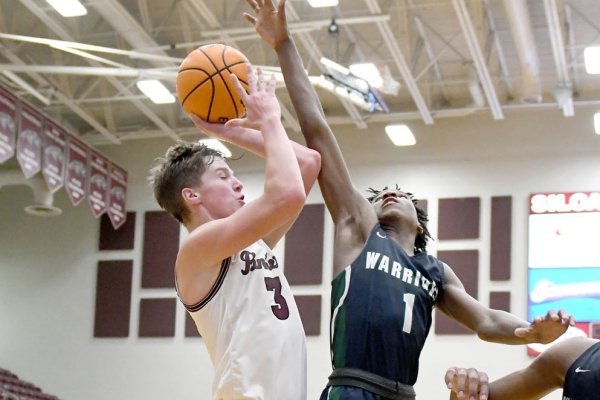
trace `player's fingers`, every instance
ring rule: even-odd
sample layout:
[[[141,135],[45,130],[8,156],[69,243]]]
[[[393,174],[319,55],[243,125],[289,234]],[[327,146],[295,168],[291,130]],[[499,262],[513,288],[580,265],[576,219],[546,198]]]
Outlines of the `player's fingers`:
[[[454,378],[455,384],[455,390],[458,396],[458,398],[464,398],[466,392],[467,378],[467,370],[463,368],[458,368],[457,371],[455,379]]]
[[[264,76],[262,68],[257,68],[257,81],[256,85],[257,91],[264,91],[265,89]]]
[[[559,317],[555,310],[549,310],[547,313],[545,318],[548,320],[553,320],[558,321],[559,319]]]
[[[234,73],[230,74],[231,78],[233,84],[240,96],[242,100],[242,102],[246,103],[246,99],[248,95],[242,86],[238,78]],[[249,81],[249,85],[250,87],[250,83]]]
[[[245,19],[250,23],[253,25],[255,25],[256,21],[256,18],[245,12],[243,14],[244,19]]]
[[[468,384],[466,389],[468,394],[469,399],[477,400],[479,392],[481,387],[488,385],[488,378],[486,373],[477,370],[471,367],[467,372],[468,378]]]
[[[448,388],[448,389],[452,389],[453,387],[455,377],[457,373],[457,367],[451,367],[449,368],[448,368],[444,377],[444,380]]]
[[[268,82],[267,81],[266,91],[269,93],[274,93],[276,88],[276,81],[275,74],[270,74],[270,78]]]

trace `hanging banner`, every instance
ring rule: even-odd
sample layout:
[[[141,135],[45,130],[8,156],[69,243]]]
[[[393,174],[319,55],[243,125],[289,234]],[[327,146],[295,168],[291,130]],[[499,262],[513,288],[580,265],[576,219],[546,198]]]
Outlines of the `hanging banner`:
[[[126,202],[127,180],[127,173],[126,171],[111,163],[109,166],[109,173],[110,179],[108,197],[108,203],[107,212],[110,219],[115,230],[119,228],[126,220]]]
[[[67,156],[65,180],[65,188],[70,199],[73,205],[76,206],[80,204],[87,194],[87,170],[89,149],[86,144],[71,135],[67,135]]]
[[[6,90],[0,87],[0,165],[14,156],[15,148],[15,143],[17,131],[17,106],[18,102],[16,98]]]
[[[88,167],[89,171],[88,190],[88,201],[93,215],[97,218],[107,211],[107,203],[109,188],[109,184],[108,161],[102,155],[91,149]]]
[[[32,108],[24,104],[21,105],[17,143],[17,159],[26,178],[30,178],[41,170],[41,157],[42,135],[43,120],[41,115]]]
[[[42,172],[47,186],[51,193],[54,193],[63,186],[64,182],[65,172],[66,150],[66,133],[57,125],[47,120],[44,127],[44,148],[42,156]]]

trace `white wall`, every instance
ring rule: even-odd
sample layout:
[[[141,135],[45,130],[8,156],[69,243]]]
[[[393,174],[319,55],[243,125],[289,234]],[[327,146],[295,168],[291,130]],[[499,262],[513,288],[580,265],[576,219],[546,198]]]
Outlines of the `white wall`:
[[[31,193],[27,187],[0,187],[0,365],[65,400],[161,399],[210,399],[212,368],[201,340],[183,338],[184,309],[178,305],[176,334],[173,339],[137,339],[137,312],[140,297],[172,295],[172,290],[140,290],[140,272],[143,211],[158,209],[145,182],[146,172],[153,158],[161,154],[170,141],[149,141],[130,142],[117,147],[107,147],[101,150],[130,171],[127,209],[137,212],[136,251],[101,252],[97,251],[99,224],[91,215],[87,202],[73,208],[63,190],[57,194],[56,203],[64,212],[62,216],[47,219],[29,216],[23,212],[23,207],[30,204]],[[571,152],[563,155],[525,155],[440,162],[428,157],[427,161],[412,160],[408,163],[362,166],[352,163],[351,171],[357,188],[378,187],[400,183],[402,187],[429,201],[432,234],[436,235],[437,216],[435,212],[438,197],[478,196],[482,198],[481,238],[467,243],[480,251],[480,297],[485,304],[490,290],[511,290],[512,311],[521,317],[526,317],[527,217],[528,193],[542,191],[600,190],[600,158],[598,153],[582,155]],[[524,366],[530,361],[523,346],[506,346],[482,342],[474,336],[435,336],[432,332],[424,349],[416,391],[421,400],[447,399],[447,392],[443,383],[443,374],[449,365],[462,365],[484,368],[494,377]],[[93,334],[96,270],[98,259],[134,259],[134,274],[130,336],[126,339],[94,339]],[[507,282],[488,282],[486,270],[488,257],[490,196],[513,195],[512,279]],[[317,399],[330,371],[328,346],[329,288],[331,261],[331,223],[326,223],[324,285],[296,288],[297,294],[318,293],[324,295],[321,336],[308,338],[309,364],[309,399]],[[237,173],[245,183],[247,195],[251,197],[260,190],[260,176],[255,172]],[[243,171],[257,171],[250,156],[236,164]],[[440,244],[433,241],[430,251],[453,247],[455,243]],[[322,202],[317,189],[311,196],[310,202]],[[558,391],[546,399],[561,399]]]

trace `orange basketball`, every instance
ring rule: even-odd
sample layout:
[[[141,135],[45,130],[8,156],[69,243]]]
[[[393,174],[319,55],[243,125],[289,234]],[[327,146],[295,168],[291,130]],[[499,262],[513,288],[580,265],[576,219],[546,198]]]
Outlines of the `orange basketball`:
[[[235,74],[244,89],[248,92],[247,68],[249,61],[241,52],[229,46],[221,44],[213,44],[200,47],[188,54],[180,66],[176,81],[176,90],[179,101],[186,113],[194,113],[207,122],[224,123],[231,119],[242,117],[246,112],[240,96],[233,82],[230,74]]]

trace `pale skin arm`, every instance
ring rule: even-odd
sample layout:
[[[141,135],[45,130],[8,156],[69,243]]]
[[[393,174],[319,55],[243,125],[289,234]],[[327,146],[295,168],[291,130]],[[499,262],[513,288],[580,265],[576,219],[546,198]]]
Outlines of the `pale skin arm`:
[[[257,122],[260,116],[256,114],[255,109],[248,109],[245,118],[232,121],[229,125],[207,123],[193,114],[191,117],[195,125],[202,130],[209,136],[231,143],[239,147],[249,151],[263,158],[266,156],[264,138],[259,129]],[[321,159],[320,154],[316,151],[308,148],[296,142],[290,141],[298,163],[304,186],[305,194],[308,195],[316,180],[320,169]],[[263,239],[272,249],[292,226],[298,215],[297,213],[295,216],[268,234]],[[232,74],[232,79],[238,90],[243,90],[236,77]],[[258,75],[262,77],[262,71],[258,68]],[[274,76],[271,76],[271,84],[274,85]]]
[[[460,280],[448,265],[444,264],[444,280],[445,292],[436,305],[441,311],[477,334],[481,339],[486,341],[507,344],[550,343],[563,334],[569,326],[574,326],[575,321],[566,311],[562,310],[558,312],[550,311],[543,317],[536,317],[534,321],[530,323],[504,311],[494,310],[484,306],[466,292]]]
[[[569,368],[582,353],[598,341],[593,339],[579,337],[566,340],[555,344],[534,359],[532,363],[525,368],[507,375],[490,383],[487,374],[472,368],[451,367],[447,371],[444,379],[447,386],[451,391],[450,400],[462,399],[487,400],[535,400],[540,399],[553,391],[563,387],[566,374]]]
[[[265,84],[259,79],[257,83],[253,74],[249,74],[250,94],[246,94],[242,89],[240,93],[247,109],[255,110],[259,118],[259,124],[264,140],[263,144],[266,163],[266,173],[263,194],[255,200],[248,203],[226,218],[216,219],[203,224],[191,231],[182,245],[178,256],[177,265],[178,277],[182,276],[191,280],[197,279],[205,267],[213,267],[236,252],[265,237],[291,220],[299,213],[304,203],[306,195],[298,163],[289,161],[296,159],[295,153],[282,125],[279,104],[274,93],[274,85]],[[237,124],[228,122],[225,127]]]
[[[376,215],[371,205],[354,187],[337,141],[326,120],[318,97],[306,73],[302,60],[288,31],[285,13],[285,0],[280,1],[276,9],[271,0],[246,0],[255,13],[255,17],[245,12],[244,17],[251,23],[264,41],[276,51],[286,85],[308,147],[321,153],[321,169],[318,180],[326,205],[337,227],[343,225],[353,232],[352,238],[363,244],[377,219]]]

